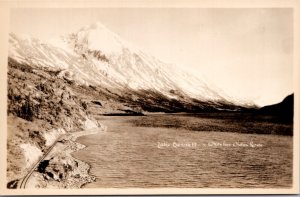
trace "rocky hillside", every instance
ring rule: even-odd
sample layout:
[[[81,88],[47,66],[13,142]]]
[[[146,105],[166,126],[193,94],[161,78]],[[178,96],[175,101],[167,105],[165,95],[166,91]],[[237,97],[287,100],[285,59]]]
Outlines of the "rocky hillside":
[[[80,93],[80,88],[67,79],[59,77],[60,71],[43,68],[33,67],[29,65],[20,64],[9,58],[8,73],[8,103],[7,107],[8,119],[8,139],[7,143],[8,151],[8,166],[7,170],[8,174],[9,187],[15,187],[14,182],[24,176],[32,166],[44,153],[58,137],[66,133],[86,129],[96,128],[100,125],[91,115],[89,111],[94,104],[90,101],[88,96]]]

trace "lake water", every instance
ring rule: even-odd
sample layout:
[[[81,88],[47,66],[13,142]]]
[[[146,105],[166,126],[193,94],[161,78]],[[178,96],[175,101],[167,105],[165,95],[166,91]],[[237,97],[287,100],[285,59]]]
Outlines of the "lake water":
[[[88,147],[72,154],[73,156],[91,165],[91,174],[95,176],[97,180],[84,186],[86,188],[130,188],[134,187],[143,188],[158,188],[162,187],[183,188],[286,188],[292,186],[292,171],[293,141],[291,136],[262,135],[221,132],[190,131],[183,129],[166,128],[136,127],[130,122],[139,121],[140,117],[102,117],[99,121],[108,127],[107,132],[81,137],[77,141]],[[155,117],[160,118],[160,114]]]

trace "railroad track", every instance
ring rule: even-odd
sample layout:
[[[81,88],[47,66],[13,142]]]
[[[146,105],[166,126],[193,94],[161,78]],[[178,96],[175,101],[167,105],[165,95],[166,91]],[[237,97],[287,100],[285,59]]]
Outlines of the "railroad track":
[[[25,189],[26,187],[26,185],[30,177],[35,170],[39,165],[41,161],[42,161],[46,158],[53,148],[57,143],[58,142],[60,141],[63,136],[63,135],[59,137],[58,137],[55,141],[48,149],[46,152],[39,160],[30,170],[23,179],[22,178],[19,182],[18,188],[21,189]]]

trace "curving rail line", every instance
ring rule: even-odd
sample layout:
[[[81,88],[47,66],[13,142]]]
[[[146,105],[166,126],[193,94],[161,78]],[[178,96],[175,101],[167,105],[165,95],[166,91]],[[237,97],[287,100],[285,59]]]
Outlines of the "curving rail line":
[[[48,149],[46,152],[38,161],[30,170],[26,175],[24,178],[19,181],[20,184],[18,186],[19,189],[25,189],[26,187],[26,183],[27,185],[28,180],[36,168],[37,168],[41,161],[43,161],[48,154],[50,153],[53,148],[57,143],[59,141],[60,141],[63,135],[61,136],[59,136],[55,141]]]

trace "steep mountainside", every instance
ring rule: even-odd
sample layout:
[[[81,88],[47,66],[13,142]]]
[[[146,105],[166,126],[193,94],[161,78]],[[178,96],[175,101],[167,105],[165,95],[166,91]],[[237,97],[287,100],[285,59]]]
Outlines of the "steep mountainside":
[[[99,23],[94,24],[83,28],[77,32],[48,41],[43,41],[25,36],[10,34],[10,45],[9,56],[19,63],[55,69],[59,71],[58,77],[67,79],[81,85],[91,86],[104,88],[117,95],[123,100],[135,105],[140,104],[142,109],[153,111],[191,111],[208,109],[233,110],[241,109],[240,106],[247,107],[252,107],[253,105],[231,98],[211,83],[171,65],[166,64],[138,49],[115,34]],[[156,107],[162,105],[162,107]]]
[[[40,69],[25,64],[21,64],[9,58],[8,73],[8,96],[7,111],[8,115],[7,130],[7,172],[8,188],[16,188],[26,174],[38,160],[43,155],[47,152],[50,146],[61,136],[78,131],[92,129],[100,129],[100,124],[94,119],[89,110],[93,105],[88,103],[88,95],[84,95],[77,90],[81,87],[76,87],[67,80],[58,78],[56,71],[46,68]],[[82,172],[78,166],[64,171],[55,171],[64,174],[69,174],[79,170],[83,173],[87,173],[88,169],[86,167]],[[77,187],[91,180],[89,176],[83,179],[77,178]],[[67,176],[62,176],[59,180],[61,182],[71,178]],[[65,169],[64,163],[60,163],[62,169]],[[68,159],[70,162],[74,159]]]

